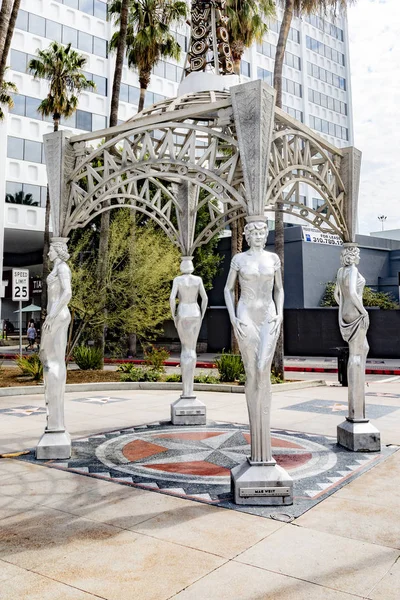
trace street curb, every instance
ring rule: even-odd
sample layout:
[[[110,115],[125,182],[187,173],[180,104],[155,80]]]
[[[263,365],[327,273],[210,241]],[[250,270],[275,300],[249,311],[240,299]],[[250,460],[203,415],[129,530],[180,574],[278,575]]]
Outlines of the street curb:
[[[291,366],[287,366],[283,369],[286,371],[297,372],[304,372],[327,373],[338,373],[338,368],[312,367],[303,367]],[[364,373],[372,375],[376,374],[389,375],[400,375],[400,369],[387,369],[375,368],[377,369],[366,368]]]
[[[65,389],[66,393],[75,392],[97,392],[120,391],[143,390],[158,390],[181,391],[181,383],[157,382],[101,382],[99,383],[75,384],[67,384]],[[0,388],[0,397],[4,397],[24,395],[35,395],[44,393],[44,385],[36,386],[24,386],[18,387]],[[273,384],[272,387],[273,392],[281,392],[319,386],[325,386],[326,382],[322,380],[311,380],[309,381],[290,382],[282,384]],[[222,384],[194,384],[194,391],[234,393],[244,393],[244,386],[234,386]]]

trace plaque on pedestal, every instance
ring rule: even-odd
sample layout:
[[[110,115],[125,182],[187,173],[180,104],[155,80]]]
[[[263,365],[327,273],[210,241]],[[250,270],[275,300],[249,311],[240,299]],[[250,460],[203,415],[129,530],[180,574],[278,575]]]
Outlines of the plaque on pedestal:
[[[277,465],[274,460],[267,463],[252,463],[249,459],[231,470],[231,477],[232,492],[235,504],[246,505],[282,506],[293,504],[293,480],[283,468]]]

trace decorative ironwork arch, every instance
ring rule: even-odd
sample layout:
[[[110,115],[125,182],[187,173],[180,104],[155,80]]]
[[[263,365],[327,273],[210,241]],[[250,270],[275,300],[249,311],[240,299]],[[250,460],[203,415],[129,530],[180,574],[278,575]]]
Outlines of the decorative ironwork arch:
[[[45,146],[54,221],[53,231],[65,238],[71,229],[84,226],[98,214],[116,207],[129,207],[145,214],[159,225],[184,254],[189,254],[239,217],[262,217],[265,211],[279,211],[296,216],[323,231],[336,233],[345,241],[354,241],[360,153],[353,148],[339,149],[329,144],[313,132],[275,107],[273,90],[261,81],[255,81],[231,88],[230,92],[215,92],[192,94],[160,103],[129,121],[115,128],[68,138],[64,131],[45,136]],[[301,204],[297,196],[301,184],[312,186],[324,201],[317,210]],[[195,239],[196,213],[205,206],[209,209],[210,222]],[[107,140],[94,149],[87,146],[90,140]]]
[[[341,158],[339,154],[333,155],[324,148],[315,137],[303,131],[292,128],[276,130],[273,135],[269,171],[269,186],[267,194],[267,206],[273,206],[272,210],[294,215],[308,222],[322,231],[336,234],[345,239],[349,236],[344,211],[345,189],[339,170]],[[322,205],[316,209],[304,205],[297,200],[298,185],[302,183],[315,189],[324,201]]]

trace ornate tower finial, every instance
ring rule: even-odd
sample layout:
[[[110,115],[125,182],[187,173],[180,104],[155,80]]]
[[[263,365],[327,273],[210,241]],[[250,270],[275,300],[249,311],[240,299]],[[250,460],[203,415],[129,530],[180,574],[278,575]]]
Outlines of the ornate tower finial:
[[[187,57],[187,65],[185,69],[185,75],[195,72],[210,71],[217,75],[230,75],[234,74],[234,68],[229,41],[229,35],[226,27],[228,20],[225,12],[226,0],[193,0],[191,12],[191,33],[190,46]]]

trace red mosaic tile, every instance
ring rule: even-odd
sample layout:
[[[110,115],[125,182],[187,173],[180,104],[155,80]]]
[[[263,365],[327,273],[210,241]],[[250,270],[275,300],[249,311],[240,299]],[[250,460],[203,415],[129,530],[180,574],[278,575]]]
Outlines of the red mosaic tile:
[[[168,451],[167,449],[161,446],[144,441],[140,440],[134,440],[126,445],[123,449],[122,452],[125,458],[132,462],[142,459],[164,452]]]
[[[193,462],[179,463],[153,464],[149,465],[142,465],[147,468],[172,473],[178,473],[188,475],[213,476],[218,476],[225,477],[230,476],[230,469],[225,468],[205,461],[191,461]]]

